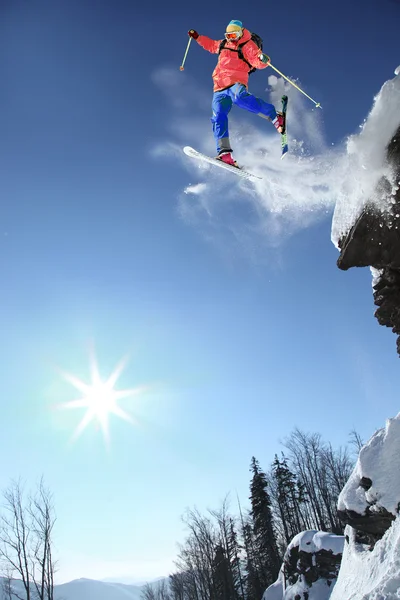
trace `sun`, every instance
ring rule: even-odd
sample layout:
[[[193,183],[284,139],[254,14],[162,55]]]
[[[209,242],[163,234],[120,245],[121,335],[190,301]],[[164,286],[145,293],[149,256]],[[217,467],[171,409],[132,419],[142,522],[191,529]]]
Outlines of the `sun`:
[[[80,398],[64,403],[61,408],[66,409],[85,408],[86,411],[73,436],[73,440],[77,439],[92,421],[96,422],[100,426],[104,436],[105,441],[109,444],[109,419],[110,415],[114,415],[134,425],[135,423],[134,419],[118,405],[118,401],[123,398],[139,394],[143,391],[143,387],[124,390],[115,390],[114,388],[127,362],[126,358],[120,361],[106,381],[101,378],[94,353],[92,353],[90,363],[91,379],[90,383],[86,383],[73,375],[62,371],[62,377],[83,394]]]

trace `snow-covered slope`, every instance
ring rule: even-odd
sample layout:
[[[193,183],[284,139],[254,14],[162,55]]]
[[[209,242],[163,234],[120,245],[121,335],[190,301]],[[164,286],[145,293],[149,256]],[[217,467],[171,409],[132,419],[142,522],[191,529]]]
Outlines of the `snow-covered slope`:
[[[55,587],[55,600],[140,600],[141,596],[141,586],[127,585],[118,583],[104,582],[87,579],[79,579]],[[16,580],[13,584],[19,596],[24,598],[22,583]],[[6,600],[1,585],[0,586],[0,600]]]
[[[381,507],[385,509],[395,517],[398,513],[398,507],[400,500],[400,413],[394,418],[388,419],[385,427],[377,431],[361,450],[355,467],[351,476],[339,496],[338,509],[342,511],[347,510],[354,511],[361,515],[371,512],[377,513]],[[362,479],[370,479],[371,485],[366,489],[359,484]]]
[[[355,530],[348,525],[345,532],[349,539],[345,546],[338,580],[329,600],[400,600],[400,518],[398,517],[382,539],[378,541],[372,551],[368,547],[355,543]]]
[[[372,532],[372,540],[378,535],[379,517],[385,515],[382,524],[388,527],[382,538],[372,544],[360,543],[356,529],[348,525],[345,532],[348,541],[345,545],[342,562],[337,583],[330,600],[400,600],[400,517],[398,511],[400,500],[400,412],[396,417],[388,420],[385,427],[375,433],[361,451],[355,468],[339,499],[339,509],[343,512],[347,512],[354,523],[354,527],[361,527],[361,536],[365,536],[365,532]],[[367,524],[370,518],[373,526]]]

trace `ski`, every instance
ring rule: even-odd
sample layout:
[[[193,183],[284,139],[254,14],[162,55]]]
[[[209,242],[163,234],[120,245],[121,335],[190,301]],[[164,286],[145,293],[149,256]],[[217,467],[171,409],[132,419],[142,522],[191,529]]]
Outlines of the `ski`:
[[[186,145],[183,149],[184,153],[189,157],[204,161],[234,173],[240,177],[251,180],[252,179],[262,179],[262,178],[247,171],[241,168],[236,167],[227,164],[222,161],[215,158],[210,157]]]
[[[288,98],[286,95],[282,96],[282,112],[281,110],[284,120],[283,131],[281,134],[281,146],[282,150],[281,157],[282,159],[287,154],[288,150],[287,130],[286,125],[286,116],[287,110]]]

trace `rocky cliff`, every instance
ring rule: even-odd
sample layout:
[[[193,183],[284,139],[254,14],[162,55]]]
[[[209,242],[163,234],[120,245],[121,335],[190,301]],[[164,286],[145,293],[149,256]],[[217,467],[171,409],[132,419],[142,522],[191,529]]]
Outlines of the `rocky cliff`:
[[[360,155],[354,174],[354,181],[359,183],[358,193],[346,198],[345,189],[340,203],[335,212],[334,221],[344,209],[346,202],[353,203],[356,197],[357,210],[353,212],[353,221],[347,224],[347,229],[335,228],[339,230],[334,241],[341,252],[337,262],[339,268],[345,270],[354,267],[371,267],[373,271],[373,296],[376,307],[375,316],[380,324],[391,328],[396,335],[400,336],[400,76],[396,76],[393,80],[386,82],[377,98],[370,116],[364,125],[366,131],[371,130],[368,141],[368,146],[359,144],[357,151]],[[378,128],[385,115],[388,121],[382,133]],[[378,135],[375,148],[373,136],[374,129]],[[400,338],[397,337],[397,349],[400,355]],[[368,195],[363,197],[366,186]],[[374,182],[372,189],[368,184]],[[362,141],[363,131],[360,135]]]

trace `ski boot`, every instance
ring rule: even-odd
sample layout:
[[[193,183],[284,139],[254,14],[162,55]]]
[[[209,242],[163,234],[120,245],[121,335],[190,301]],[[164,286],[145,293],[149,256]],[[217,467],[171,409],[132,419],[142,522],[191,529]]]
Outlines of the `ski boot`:
[[[285,121],[284,116],[281,112],[277,112],[277,116],[276,117],[272,122],[275,127],[280,134],[283,134],[285,130]]]
[[[234,167],[239,168],[239,167],[238,163],[234,160],[232,156],[231,151],[227,151],[225,150],[220,152],[216,159],[221,161],[229,165]]]

